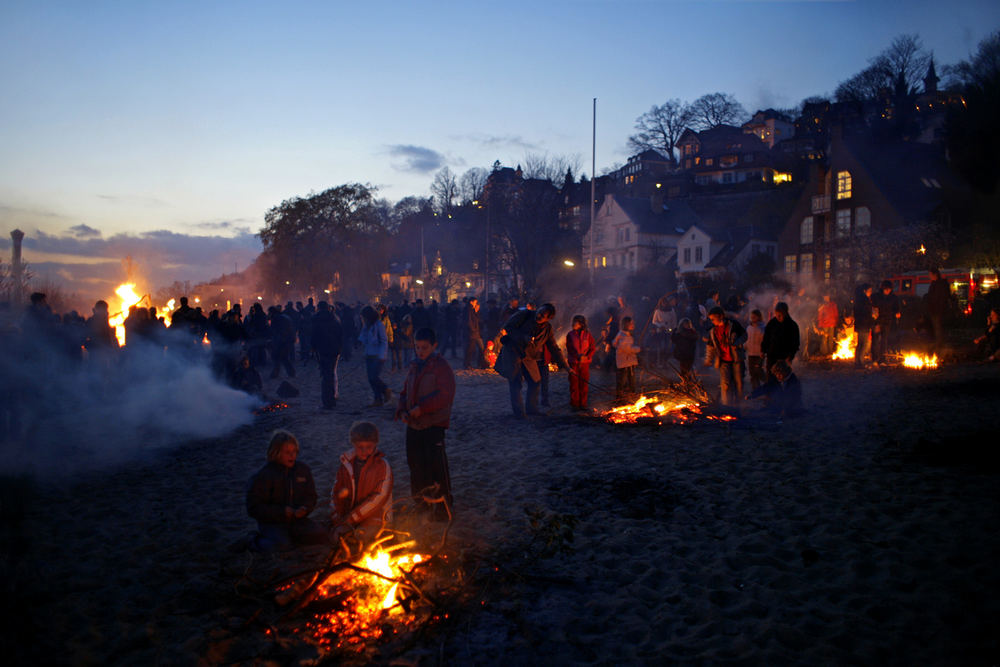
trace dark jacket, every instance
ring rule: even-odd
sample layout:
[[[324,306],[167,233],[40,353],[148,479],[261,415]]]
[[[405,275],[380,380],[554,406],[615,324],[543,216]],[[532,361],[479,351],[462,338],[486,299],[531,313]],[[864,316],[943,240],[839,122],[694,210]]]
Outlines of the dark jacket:
[[[331,310],[320,310],[311,317],[312,328],[310,345],[321,357],[336,357],[341,353],[343,337],[343,332],[339,319]]]
[[[496,366],[497,372],[509,379],[513,379],[523,366],[535,382],[540,381],[539,362],[544,363],[544,349],[548,349],[551,359],[560,369],[568,367],[561,350],[556,344],[550,322],[537,323],[535,311],[523,310],[514,314],[502,327],[508,333],[501,338],[502,348]]]
[[[792,359],[800,348],[800,334],[798,324],[786,314],[784,322],[780,322],[774,317],[766,324],[762,345],[762,353],[771,361],[781,359]]]
[[[928,314],[933,317],[942,317],[947,313],[949,306],[951,297],[948,282],[943,278],[939,280],[932,280],[929,287],[926,297],[926,302]]]
[[[733,362],[741,362],[744,358],[742,347],[747,339],[747,333],[744,327],[737,321],[726,316],[723,321],[723,325],[725,328],[725,336],[732,351]],[[718,342],[714,334],[714,325],[709,331],[709,340],[708,345],[715,348],[716,353],[714,354],[715,366],[719,367],[722,362],[721,355],[718,349]],[[796,326],[795,336],[797,342],[798,331]],[[785,320],[790,323],[790,318]]]
[[[468,313],[466,329],[468,340],[473,340],[481,337],[480,328],[480,320],[479,313],[470,305],[467,309]]]
[[[769,409],[784,417],[793,416],[803,411],[801,384],[795,374],[791,373],[786,379],[784,383],[779,382],[773,375],[768,375],[768,381],[750,394],[751,399],[766,396],[770,398]]]
[[[310,468],[305,464],[297,461],[291,469],[286,468],[277,462],[269,462],[250,478],[247,488],[246,502],[248,514],[261,523],[287,523],[292,521],[285,514],[285,507],[305,507],[308,515],[315,507],[318,500]]]
[[[673,357],[679,361],[690,362],[694,360],[699,336],[696,330],[690,328],[678,327],[671,335],[671,341],[673,345]]]
[[[875,324],[875,318],[872,313],[872,309],[874,306],[870,297],[860,290],[854,296],[854,328],[866,330],[871,329]]]

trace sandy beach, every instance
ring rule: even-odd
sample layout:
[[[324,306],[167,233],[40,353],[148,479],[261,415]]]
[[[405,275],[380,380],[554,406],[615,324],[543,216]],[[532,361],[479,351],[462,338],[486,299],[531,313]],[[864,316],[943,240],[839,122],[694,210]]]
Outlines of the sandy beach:
[[[402,651],[367,655],[366,660],[404,665],[459,664],[996,664],[1000,657],[995,620],[1000,617],[999,461],[995,433],[1000,406],[1000,369],[995,365],[951,364],[927,373],[893,369],[860,373],[846,366],[798,364],[808,414],[778,423],[750,405],[740,421],[663,427],[612,425],[570,412],[565,372],[552,375],[551,414],[520,421],[511,418],[506,381],[490,371],[457,371],[458,392],[447,442],[456,506],[449,548],[500,564],[495,575],[470,578],[469,598],[460,611]],[[362,418],[378,423],[399,498],[410,490],[401,423],[393,422],[391,408],[365,408],[371,399],[360,358],[341,365],[341,396],[335,411],[321,411],[316,366],[304,368],[292,382],[303,392],[283,410],[264,414],[225,437],[180,443],[110,467],[56,480],[5,477],[2,497],[4,578],[2,647],[7,664],[314,664],[317,655],[306,650],[277,654],[246,612],[253,607],[235,586],[254,559],[227,547],[254,527],[244,508],[245,480],[262,465],[270,431],[285,427],[301,439],[300,460],[312,467],[321,501],[313,517],[325,520],[327,499],[350,424]],[[323,555],[314,549],[281,558],[307,562]],[[383,374],[393,389],[402,384],[402,373]],[[700,369],[709,390],[717,384],[711,369]],[[594,383],[612,387],[614,378],[595,372]],[[279,381],[265,379],[265,390],[273,392]],[[604,397],[592,389],[592,405]]]

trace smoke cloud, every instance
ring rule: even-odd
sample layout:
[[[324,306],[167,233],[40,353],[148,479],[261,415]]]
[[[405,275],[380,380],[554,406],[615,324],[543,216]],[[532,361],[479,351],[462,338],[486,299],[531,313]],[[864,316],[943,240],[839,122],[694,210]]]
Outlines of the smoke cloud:
[[[222,436],[253,420],[252,410],[260,405],[260,400],[222,384],[210,373],[205,351],[188,346],[189,354],[179,354],[174,347],[152,344],[131,344],[122,349],[87,355],[71,339],[71,325],[57,325],[51,335],[37,337],[29,330],[22,336],[6,327],[3,357],[3,438],[0,474],[34,474],[44,480],[110,467],[150,457],[155,452],[199,439]]]

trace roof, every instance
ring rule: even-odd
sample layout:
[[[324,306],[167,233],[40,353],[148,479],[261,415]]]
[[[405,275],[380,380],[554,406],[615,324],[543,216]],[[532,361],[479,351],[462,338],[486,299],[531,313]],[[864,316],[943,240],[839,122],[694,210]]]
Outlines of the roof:
[[[944,203],[945,190],[963,189],[962,182],[947,163],[942,150],[936,146],[911,142],[873,142],[860,137],[844,137],[843,145],[863,166],[878,189],[904,220],[911,222],[926,220]]]
[[[613,199],[622,209],[631,221],[637,224],[641,233],[665,235],[679,235],[696,222],[696,218],[683,200],[669,200],[664,203],[661,211],[652,211],[650,198],[633,198],[615,194]]]

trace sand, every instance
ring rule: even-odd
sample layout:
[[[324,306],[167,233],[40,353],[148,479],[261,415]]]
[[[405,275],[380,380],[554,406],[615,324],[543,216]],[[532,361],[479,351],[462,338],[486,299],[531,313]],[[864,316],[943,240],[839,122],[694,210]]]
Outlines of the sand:
[[[457,371],[458,391],[447,445],[457,506],[450,547],[499,565],[494,574],[470,578],[470,601],[455,616],[399,655],[378,655],[395,664],[625,664],[650,663],[845,664],[995,664],[1000,658],[995,626],[1000,614],[1000,531],[996,531],[1000,494],[995,433],[1000,404],[1000,367],[953,364],[931,372],[857,372],[847,366],[798,366],[808,414],[779,424],[749,406],[742,421],[656,428],[613,426],[569,412],[566,374],[553,375],[550,415],[518,421],[511,417],[505,381],[491,372]],[[226,437],[188,442],[106,469],[54,481],[5,478],[3,485],[4,653],[15,664],[247,664],[289,661],[266,651],[269,641],[246,617],[250,605],[235,587],[246,569],[313,562],[322,555],[310,549],[263,564],[226,548],[253,527],[244,510],[245,480],[263,464],[268,433],[279,426],[293,431],[303,444],[300,459],[312,467],[321,499],[328,495],[350,423],[361,418],[376,422],[395,477],[397,498],[409,493],[402,424],[392,421],[390,408],[366,408],[372,399],[358,357],[342,365],[341,399],[333,412],[320,410],[318,373],[309,365],[293,381],[303,394]],[[393,389],[402,383],[402,373],[384,373]],[[715,384],[712,369],[701,369],[710,390]],[[608,387],[614,380],[596,372],[594,382]]]

